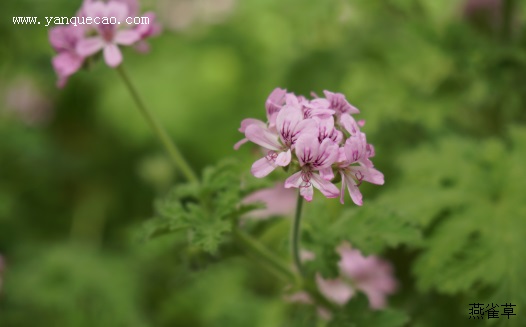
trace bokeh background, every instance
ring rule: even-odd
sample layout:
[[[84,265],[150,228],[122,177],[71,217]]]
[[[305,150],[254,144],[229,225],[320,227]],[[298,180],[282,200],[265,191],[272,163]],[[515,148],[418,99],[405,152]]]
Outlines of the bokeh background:
[[[311,211],[311,226],[323,230],[329,214],[353,213],[347,225],[350,240],[368,253],[380,254],[393,263],[401,286],[390,305],[407,314],[406,326],[485,325],[491,321],[469,321],[469,303],[514,303],[517,316],[492,321],[503,326],[526,326],[526,195],[526,40],[524,20],[526,1],[454,0],[327,0],[323,1],[277,0],[143,0],[143,8],[156,11],[165,31],[151,42],[151,51],[145,55],[124,49],[124,66],[145,99],[198,172],[228,156],[238,158],[247,173],[255,155],[248,145],[236,153],[232,147],[241,137],[238,124],[244,117],[264,118],[264,101],[276,86],[300,94],[321,93],[325,89],[342,93],[362,111],[358,117],[367,120],[364,129],[376,149],[375,166],[385,174],[385,187],[363,185],[365,206],[356,210],[349,199],[342,210],[336,200],[327,204],[332,210]],[[154,215],[154,199],[162,196],[183,178],[172,168],[155,137],[141,117],[115,71],[100,63],[74,75],[64,89],[58,89],[50,61],[53,54],[44,25],[12,25],[12,16],[73,16],[81,1],[4,0],[0,4],[0,253],[5,259],[0,305],[0,326],[311,326],[315,321],[300,314],[305,308],[292,307],[281,298],[282,288],[234,250],[228,255],[207,255],[185,247],[184,238],[164,238],[145,243],[137,242],[133,236],[142,223]],[[360,221],[370,222],[367,230]]]

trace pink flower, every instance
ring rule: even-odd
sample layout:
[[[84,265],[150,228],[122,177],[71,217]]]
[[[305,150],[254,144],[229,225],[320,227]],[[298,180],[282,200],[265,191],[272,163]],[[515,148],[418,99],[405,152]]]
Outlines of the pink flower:
[[[316,135],[305,134],[296,142],[296,154],[298,158],[301,170],[289,177],[285,182],[285,188],[295,187],[300,189],[300,195],[304,197],[307,201],[311,201],[313,197],[313,187],[319,189],[326,197],[331,198],[338,197],[340,193],[337,187],[328,181],[333,177],[331,165],[335,162],[338,156],[338,145],[328,138],[324,139],[320,144]],[[320,171],[321,176],[315,172]]]
[[[52,60],[53,67],[58,76],[57,87],[62,88],[66,85],[67,79],[81,68],[84,61],[85,57],[80,55],[76,52],[76,47],[78,43],[82,38],[85,30],[80,26],[67,25],[63,26],[54,27],[49,30],[49,40],[53,48],[57,51],[57,55]]]
[[[316,276],[316,283],[320,291],[328,300],[341,306],[343,306],[355,295],[355,291],[350,284],[342,279],[338,278],[330,280],[323,279],[323,277],[318,273]]]
[[[261,124],[252,123],[247,126],[245,132],[246,138],[268,150],[268,152],[266,156],[256,161],[252,166],[251,172],[256,177],[261,178],[267,175],[279,166],[286,167],[291,161],[291,151],[301,133],[311,134],[317,131],[316,121],[309,119],[304,120],[301,109],[290,106],[284,106],[279,112],[276,118],[276,130],[261,126]]]
[[[364,181],[379,185],[384,185],[384,178],[383,174],[374,168],[372,162],[368,159],[374,155],[374,148],[370,145],[366,143],[365,134],[360,132],[359,134],[353,135],[346,140],[345,145],[340,151],[338,162],[340,160],[339,169],[342,179],[340,203],[344,203],[345,188],[346,186],[354,203],[360,206],[363,204],[362,195],[358,187]]]
[[[277,115],[285,103],[285,99],[287,92],[285,89],[275,88],[271,93],[267,99],[265,104],[267,116],[268,121],[271,128],[275,126]]]
[[[78,54],[85,57],[90,56],[102,50],[105,62],[111,67],[117,67],[122,61],[122,53],[117,45],[131,45],[138,41],[142,36],[135,30],[124,25],[112,24],[101,24],[96,25],[96,30],[99,36],[90,37],[80,40],[76,46],[76,50]],[[83,9],[85,15],[92,18],[115,17],[118,22],[124,22],[129,14],[129,9],[127,5],[119,2],[112,1],[108,3],[98,2],[88,2]],[[124,26],[121,28],[118,26]]]
[[[364,257],[359,250],[352,249],[349,243],[345,242],[336,249],[342,259],[339,262],[340,277],[332,280],[325,280],[319,275],[316,276],[316,281],[320,291],[327,299],[339,305],[343,305],[349,301],[357,291],[362,291],[368,298],[371,309],[380,309],[385,307],[386,303],[386,296],[395,292],[398,284],[392,275],[393,273],[391,265],[387,262],[375,256]]]
[[[268,97],[265,104],[268,122],[268,126],[271,130],[275,131],[275,127],[276,119],[277,115],[285,103],[286,90],[278,88],[275,88]],[[248,118],[241,121],[241,126],[238,130],[242,133],[245,133],[248,126],[252,124],[256,124],[264,128],[267,126],[267,124],[257,119]],[[248,142],[248,138],[244,138],[238,142],[234,145],[234,149],[237,150],[241,147],[240,146]]]
[[[144,53],[149,51],[150,49],[149,45],[146,41],[146,39],[152,37],[156,36],[160,34],[162,30],[161,26],[156,19],[156,14],[152,12],[148,12],[144,14],[143,13],[142,17],[149,17],[149,24],[140,24],[135,27],[135,31],[140,34],[140,41],[135,45],[135,49],[140,52]]]
[[[268,218],[272,216],[286,216],[293,213],[295,206],[296,192],[289,189],[285,189],[283,183],[276,183],[274,187],[259,190],[249,195],[242,200],[242,204],[248,204],[261,202],[267,205],[265,209],[254,210],[247,214],[247,217],[257,218],[261,219]]]
[[[329,108],[335,110],[337,116],[345,114],[358,114],[361,112],[357,108],[351,105],[346,99],[345,95],[339,93],[335,93],[325,90],[324,94],[326,98],[330,103]]]
[[[265,150],[267,155],[253,163],[251,171],[255,177],[263,178],[279,166],[285,167],[291,163],[300,165],[300,170],[288,178],[285,183],[286,188],[300,188],[300,194],[308,201],[312,200],[314,186],[319,189],[326,197],[332,198],[340,195],[342,205],[346,186],[354,202],[362,206],[362,196],[358,188],[363,180],[380,185],[384,183],[383,174],[376,170],[369,158],[374,157],[374,147],[365,141],[365,134],[359,130],[366,122],[362,120],[356,121],[352,115],[360,112],[348,102],[343,94],[324,91],[326,98],[319,98],[314,94],[315,99],[309,100],[302,96],[298,96],[278,88],[271,93],[266,102],[267,123],[253,118],[242,120],[240,130],[246,137],[235,144],[234,149],[238,150],[241,145],[250,141],[259,145]],[[334,178],[334,169],[340,173],[342,178],[342,187],[340,192],[330,181]],[[350,133],[350,138],[344,138]]]
[[[386,261],[374,256],[364,257],[359,250],[352,249],[349,243],[343,243],[337,250],[341,257],[339,264],[340,271],[343,277],[351,280],[354,284],[357,290],[364,292],[368,297],[371,308],[378,309],[385,307],[386,303],[386,295],[394,293],[397,287],[397,283],[393,276],[393,270],[391,265]]]
[[[353,106],[348,102],[343,94],[339,93],[335,93],[325,90],[324,93],[327,99],[330,103],[330,109],[334,110],[339,124],[341,124],[347,131],[353,135],[360,131],[359,127],[355,120],[351,115],[354,114],[359,114],[360,112],[357,108]]]
[[[53,107],[51,102],[37,86],[29,79],[23,78],[16,81],[8,87],[5,93],[5,108],[13,113],[15,117],[19,119],[26,124],[30,126],[40,126],[49,123],[53,116]]]

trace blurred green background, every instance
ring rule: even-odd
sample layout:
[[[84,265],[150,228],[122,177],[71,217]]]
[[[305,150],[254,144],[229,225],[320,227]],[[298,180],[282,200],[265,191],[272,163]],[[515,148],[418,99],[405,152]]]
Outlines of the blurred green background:
[[[139,54],[132,49],[124,49],[124,64],[133,82],[197,171],[228,156],[241,160],[246,177],[255,155],[248,145],[236,153],[232,147],[242,136],[237,129],[242,118],[264,118],[264,101],[275,86],[305,95],[326,90],[343,93],[361,112],[369,142],[376,147],[375,166],[385,174],[385,187],[363,186],[365,206],[355,210],[349,198],[345,206],[356,218],[349,223],[351,241],[392,261],[402,286],[391,305],[409,315],[408,326],[481,325],[492,322],[468,320],[469,303],[511,302],[517,304],[515,317],[493,321],[504,326],[526,326],[526,260],[526,173],[526,44],[523,1],[331,0],[320,1],[280,0],[154,0],[142,2],[144,8],[156,11],[164,27],[163,35],[150,40],[151,53]],[[44,25],[12,25],[12,16],[73,16],[81,1],[2,0],[0,4],[0,252],[5,258],[4,288],[0,294],[0,326],[310,326],[315,322],[281,299],[282,288],[234,250],[213,256],[186,249],[184,235],[140,243],[133,240],[134,230],[154,214],[153,202],[183,178],[173,170],[156,138],[141,117],[116,73],[100,62],[74,75],[63,90],[58,90],[50,61],[53,54]],[[360,231],[359,219],[373,222],[367,238]],[[327,205],[338,215],[342,210],[335,200]],[[312,226],[323,223],[325,217],[312,217]],[[412,233],[397,232],[408,227]]]

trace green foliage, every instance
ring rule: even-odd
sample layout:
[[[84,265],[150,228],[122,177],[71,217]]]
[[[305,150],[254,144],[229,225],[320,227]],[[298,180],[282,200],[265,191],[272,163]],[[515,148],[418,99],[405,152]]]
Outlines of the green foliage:
[[[302,225],[302,248],[315,252],[316,260],[306,263],[309,278],[317,272],[328,278],[336,276],[339,257],[334,248],[344,239],[368,255],[380,255],[394,264],[399,292],[389,299],[390,309],[383,312],[370,312],[364,297],[357,297],[333,317],[332,326],[409,326],[413,327],[468,326],[468,303],[516,303],[517,316],[492,321],[501,325],[524,326],[525,289],[525,226],[524,181],[526,105],[525,2],[516,0],[511,34],[503,36],[501,25],[483,29],[472,25],[462,12],[466,0],[308,1],[297,0],[207,1],[207,6],[184,6],[186,22],[196,15],[209,18],[173,30],[169,24],[180,22],[181,8],[166,8],[166,4],[189,2],[157,0],[142,2],[162,17],[166,28],[160,37],[149,40],[152,52],[142,56],[123,46],[124,63],[144,99],[188,159],[196,172],[224,157],[236,156],[242,164],[222,164],[204,171],[202,184],[183,184],[113,71],[101,62],[71,77],[65,89],[55,89],[56,78],[50,63],[52,52],[44,26],[12,25],[12,16],[72,16],[81,1],[0,1],[0,32],[5,47],[0,48],[0,251],[7,261],[0,301],[0,326],[89,326],[299,326],[323,326],[313,305],[291,304],[282,299],[284,286],[258,264],[239,257],[245,251],[229,242],[232,224],[253,206],[238,206],[245,193],[290,175],[277,171],[269,178],[258,180],[249,175],[250,166],[260,153],[249,145],[234,153],[231,146],[240,139],[239,122],[246,117],[264,118],[264,101],[272,89],[279,86],[304,95],[325,89],[344,93],[362,112],[356,117],[367,121],[364,131],[376,149],[375,166],[385,174],[385,186],[361,185],[365,205],[356,208],[347,195],[344,207],[336,199],[326,200],[317,191],[314,203],[305,203]],[[241,228],[281,258],[290,259],[290,222],[284,219],[243,221]],[[26,93],[19,97],[24,115],[51,108],[51,121],[38,127],[21,120],[12,102],[11,87],[18,79],[31,82],[45,101],[45,106]],[[143,242],[126,245],[129,228],[152,216],[141,230]],[[234,7],[215,18],[213,8],[215,4],[236,3]],[[73,246],[69,239],[88,242],[94,251]],[[151,198],[160,198],[152,214]],[[473,322],[473,326],[487,324],[487,320]],[[166,196],[168,185],[175,185]]]
[[[333,210],[329,209],[341,205],[323,201],[308,204],[305,209],[306,213],[304,231],[305,245],[316,254],[316,258],[307,264],[312,273],[320,272],[325,276],[335,277],[338,273],[336,264],[340,259],[335,249],[344,241],[350,242],[352,246],[362,251],[365,255],[378,254],[388,249],[396,248],[402,245],[413,247],[419,247],[422,243],[422,231],[418,224],[408,216],[402,216],[397,207],[375,200],[370,200],[362,207]]]
[[[461,140],[453,137],[446,138],[431,148],[420,148],[404,157],[401,163],[412,173],[405,177],[406,183],[410,183],[416,190],[426,188],[428,192],[419,195],[419,199],[426,198],[435,202],[434,210],[430,210],[429,206],[423,206],[411,213],[424,222],[432,222],[426,230],[430,236],[424,243],[424,251],[417,260],[414,270],[421,290],[435,289],[446,294],[464,293],[467,299],[478,299],[484,303],[499,303],[511,302],[519,307],[526,306],[526,298],[519,282],[526,273],[526,265],[522,259],[525,244],[526,223],[518,217],[526,217],[525,189],[523,168],[526,157],[526,128],[511,128],[509,144],[495,139],[480,141]],[[524,317],[517,316],[510,324],[518,326],[525,324]]]
[[[409,317],[403,312],[392,309],[387,309],[380,311],[373,311],[368,306],[367,299],[363,296],[358,296],[351,301],[349,301],[344,310],[339,311],[331,321],[328,327],[365,327],[369,326],[382,327],[404,327],[409,320]]]
[[[241,183],[238,171],[239,169],[235,163],[229,161],[221,163],[214,167],[209,167],[204,170],[201,184],[190,184],[178,185],[165,197],[156,203],[157,217],[147,222],[144,228],[144,237],[149,238],[163,234],[183,230],[188,231],[189,239],[191,245],[210,253],[215,253],[220,245],[226,241],[233,224],[237,222],[239,216],[255,207],[238,204],[246,193],[241,188]]]
[[[91,250],[81,247],[69,246],[58,246],[41,255],[35,252],[27,262],[9,271],[6,292],[12,295],[6,298],[4,311],[0,309],[0,326],[35,326],[35,317],[40,317],[39,326],[91,326],[112,327],[117,326],[144,327],[148,325],[141,315],[137,298],[138,291],[136,270],[133,263],[116,256],[101,256]],[[86,270],[87,265],[90,269]]]

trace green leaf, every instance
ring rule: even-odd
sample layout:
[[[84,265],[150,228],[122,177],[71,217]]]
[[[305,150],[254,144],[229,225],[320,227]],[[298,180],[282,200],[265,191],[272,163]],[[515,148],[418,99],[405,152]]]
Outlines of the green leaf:
[[[490,303],[514,303],[520,308],[526,306],[526,295],[523,291],[526,272],[525,250],[526,246],[526,220],[526,210],[524,174],[524,163],[526,159],[526,129],[516,128],[510,131],[510,147],[500,140],[490,139],[480,142],[450,137],[446,138],[435,147],[418,149],[403,159],[406,170],[411,172],[405,179],[405,187],[428,191],[415,196],[416,202],[435,203],[431,211],[413,211],[426,218],[414,216],[415,220],[429,223],[427,232],[430,236],[424,244],[424,251],[417,260],[414,271],[418,279],[417,286],[422,290],[435,289],[444,294],[464,294],[468,301],[475,300]],[[509,326],[525,326],[526,316],[518,316],[509,319]],[[504,323],[499,320],[493,323]]]
[[[232,227],[240,216],[248,211],[259,207],[254,205],[246,206],[240,205],[241,199],[246,195],[246,191],[241,187],[241,183],[238,164],[230,161],[224,161],[213,167],[209,167],[204,170],[201,184],[188,184],[178,185],[164,198],[156,201],[157,218],[152,219],[145,224],[142,233],[144,238],[150,238],[185,229],[189,230],[189,241],[193,246],[210,253],[214,253],[218,250],[219,246],[228,240],[228,235]]]
[[[409,321],[409,317],[403,312],[389,308],[379,311],[370,310],[367,301],[363,295],[360,295],[348,302],[344,309],[336,313],[334,317],[330,322],[329,327],[367,327],[371,326],[378,327],[400,327],[405,325]]]

